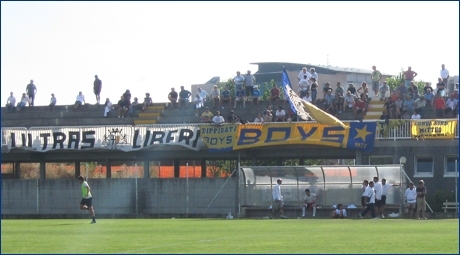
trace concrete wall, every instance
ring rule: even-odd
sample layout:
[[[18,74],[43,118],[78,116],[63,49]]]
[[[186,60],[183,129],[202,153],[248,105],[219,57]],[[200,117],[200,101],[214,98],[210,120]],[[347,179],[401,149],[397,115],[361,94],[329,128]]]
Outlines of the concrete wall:
[[[172,215],[185,216],[188,208],[188,214],[202,214],[227,179],[215,178],[189,179],[189,198],[187,204],[187,179],[137,179],[138,209],[138,215]],[[97,215],[136,215],[136,188],[135,179],[89,179],[89,183],[93,196],[93,205]],[[40,215],[88,214],[78,209],[81,198],[81,185],[74,179],[45,179],[38,181],[38,211]],[[37,214],[37,180],[2,180],[2,216],[9,215],[26,215]],[[236,190],[237,178],[231,178],[224,187],[205,214],[212,216],[221,215],[222,217],[230,211],[234,215],[237,211]]]

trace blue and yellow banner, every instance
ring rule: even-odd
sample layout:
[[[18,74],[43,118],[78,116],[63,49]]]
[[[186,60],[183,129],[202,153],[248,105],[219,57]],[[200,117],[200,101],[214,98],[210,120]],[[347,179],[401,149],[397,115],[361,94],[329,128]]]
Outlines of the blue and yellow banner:
[[[373,152],[376,128],[376,122],[351,122],[349,128],[340,126],[332,126],[316,123],[290,123],[268,124],[225,125],[220,127],[201,127],[201,133],[203,141],[209,149],[209,151],[227,151],[266,146],[297,144],[307,144],[320,145],[353,149],[369,152]]]

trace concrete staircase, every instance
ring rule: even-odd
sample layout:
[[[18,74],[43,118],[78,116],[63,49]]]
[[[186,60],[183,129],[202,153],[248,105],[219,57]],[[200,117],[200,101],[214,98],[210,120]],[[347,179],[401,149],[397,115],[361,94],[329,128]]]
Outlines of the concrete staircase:
[[[139,116],[134,119],[134,123],[135,125],[144,124],[157,124],[162,114],[166,108],[166,104],[164,103],[159,103],[151,106],[148,106],[145,111],[139,113],[138,115]]]
[[[374,97],[373,97],[369,103],[368,108],[368,112],[367,110],[366,114],[363,119],[379,119],[385,109],[384,106],[385,101],[380,101],[378,98]]]

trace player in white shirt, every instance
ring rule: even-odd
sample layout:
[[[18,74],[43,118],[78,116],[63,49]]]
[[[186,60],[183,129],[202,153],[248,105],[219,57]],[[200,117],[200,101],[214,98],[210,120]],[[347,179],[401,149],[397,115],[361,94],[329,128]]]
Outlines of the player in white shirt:
[[[344,209],[342,204],[338,204],[336,209],[333,210],[332,214],[332,218],[336,219],[340,218],[342,219],[347,217],[347,213],[345,209]]]
[[[446,65],[442,64],[442,68],[440,72],[440,75],[444,82],[447,87],[447,83],[449,76],[449,72],[446,68],[445,70],[445,66]]]
[[[382,185],[382,197],[381,201],[380,214],[381,218],[384,218],[384,212],[386,205],[386,199],[389,188],[390,188],[394,186],[400,186],[400,184],[390,184],[386,183],[386,179],[384,178],[383,177],[381,181]]]
[[[273,188],[272,192],[273,200],[272,210],[270,218],[273,219],[273,215],[275,210],[279,209],[281,214],[281,218],[286,219],[283,209],[283,198],[281,194],[280,186],[282,183],[282,179],[279,179],[278,178],[277,183]]]
[[[363,194],[366,200],[366,207],[361,213],[356,216],[361,218],[361,219],[370,211],[373,219],[379,219],[379,217],[376,217],[374,209],[375,200],[375,196],[374,183],[373,181],[370,181],[368,187],[366,187],[365,191]]]
[[[417,193],[413,183],[411,181],[409,184],[409,188],[406,189],[405,193],[406,207],[409,210],[410,216],[409,218],[412,218],[413,212],[415,208],[416,204]]]
[[[379,215],[381,204],[382,191],[382,187],[381,183],[377,180],[379,180],[378,177],[374,177],[373,179],[374,183],[375,197],[375,210],[377,215]]]
[[[315,217],[316,211],[316,206],[317,196],[315,193],[311,193],[309,189],[306,189],[305,192],[304,200],[304,204],[300,207],[302,207],[302,217],[305,217],[305,214],[306,208],[311,208],[313,211],[313,217]]]

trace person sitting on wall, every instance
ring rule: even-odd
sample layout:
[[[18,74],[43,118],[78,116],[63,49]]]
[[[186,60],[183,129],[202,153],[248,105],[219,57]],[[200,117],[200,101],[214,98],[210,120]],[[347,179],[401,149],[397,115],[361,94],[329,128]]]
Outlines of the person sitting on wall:
[[[252,99],[253,105],[259,105],[260,97],[261,99],[262,94],[258,87],[258,85],[255,85],[253,88],[252,96],[254,97]]]
[[[231,107],[232,100],[231,99],[231,93],[228,88],[227,86],[223,89],[225,90],[221,92],[221,97],[219,101],[219,107],[220,109],[222,105],[222,103],[226,102],[230,105],[228,106]],[[221,108],[223,109],[225,108],[223,107]]]
[[[22,108],[26,106],[26,105],[29,101],[29,99],[27,95],[25,94],[27,93],[23,93],[22,96],[20,103],[19,101],[16,107],[16,112],[19,112]]]
[[[150,96],[150,93],[146,93],[145,95],[147,96],[144,98],[144,101],[142,107],[142,111],[145,111],[147,107],[152,105],[153,104],[152,99]]]
[[[220,100],[220,90],[219,90],[217,85],[215,85],[214,84],[213,89],[211,92],[211,99],[213,106],[214,109],[216,107],[216,103]]]
[[[168,95],[168,99],[171,103],[171,107],[169,108],[174,109],[175,109],[175,105],[177,104],[178,94],[173,87],[172,89],[171,87],[171,91]]]
[[[10,113],[12,112],[14,108],[16,103],[16,99],[13,95],[13,92],[10,92],[10,97],[8,97],[7,102],[7,104],[5,105],[7,109],[7,112]]]
[[[120,99],[117,104],[118,106],[118,118],[124,118],[124,116],[127,112],[128,110],[128,106],[126,104],[127,101],[126,101],[124,96],[121,96]]]
[[[278,86],[275,84],[274,83],[273,87],[270,92],[269,102],[272,104],[276,103],[275,102],[280,100],[280,89],[276,87]]]
[[[113,109],[112,103],[109,98],[106,98],[106,101],[104,105],[105,106],[104,113],[104,117],[106,118],[108,113]]]
[[[188,108],[189,98],[191,96],[191,92],[187,90],[184,89],[184,86],[182,86],[180,87],[181,91],[179,93],[179,98],[180,108],[182,108],[185,104],[185,108]]]
[[[344,112],[348,109],[353,110],[354,105],[355,101],[355,96],[351,91],[347,91],[345,98],[344,96],[343,110]]]
[[[344,209],[342,204],[338,204],[336,208],[336,209],[333,210],[332,214],[332,218],[335,219],[343,219],[347,217],[346,209]]]
[[[235,93],[235,97],[234,108],[236,108],[237,104],[237,102],[241,101],[243,105],[244,108],[245,106],[245,100],[246,96],[245,92],[242,87],[239,87],[237,91]]]
[[[80,91],[76,98],[75,105],[74,103],[73,111],[74,111],[78,108],[85,103],[85,99],[84,96],[81,91]]]
[[[275,113],[275,121],[278,122],[282,122],[286,121],[286,114],[282,107],[280,106],[279,106],[277,111]]]

